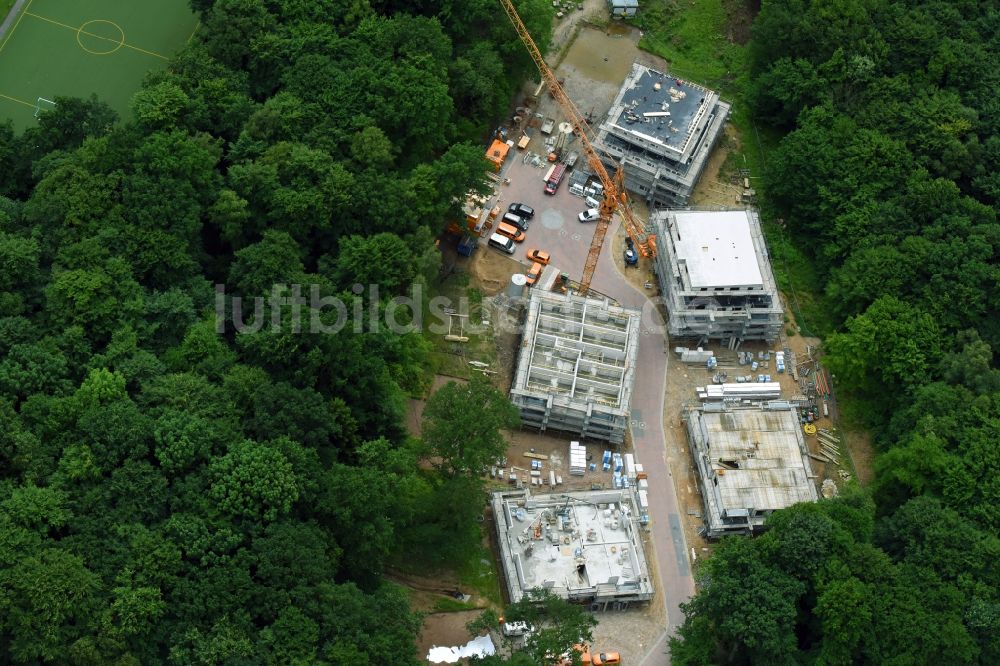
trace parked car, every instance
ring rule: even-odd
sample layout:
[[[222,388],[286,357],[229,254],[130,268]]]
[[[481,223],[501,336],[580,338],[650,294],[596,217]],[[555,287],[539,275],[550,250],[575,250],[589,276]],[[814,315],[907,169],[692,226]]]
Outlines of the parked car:
[[[518,216],[529,220],[533,218],[535,212],[533,208],[523,203],[515,202],[508,207],[508,212]]]
[[[533,630],[532,626],[523,621],[517,621],[515,622],[505,622],[502,626],[502,632],[504,636],[511,637],[518,637],[531,634]]]
[[[527,218],[522,217],[513,213],[508,212],[503,215],[502,221],[518,228],[523,231],[527,231],[529,226],[529,222]]]
[[[528,260],[539,263],[543,265],[548,265],[550,262],[550,256],[548,252],[538,249],[528,249],[526,256]]]
[[[578,216],[579,222],[590,222],[598,220],[600,216],[600,211],[596,208],[592,208],[582,212]]]
[[[487,242],[489,246],[497,249],[509,254],[514,254],[516,247],[514,240],[507,236],[502,235],[498,233],[493,233]]]
[[[536,283],[545,267],[540,263],[534,262],[530,268],[526,273],[526,284],[530,286]]]
[[[626,237],[626,247],[624,250],[624,261],[626,266],[633,266],[638,264],[638,255],[634,247],[634,243],[630,237]]]
[[[510,238],[518,243],[523,242],[526,237],[525,233],[521,229],[506,222],[502,222],[497,225],[496,233],[503,236]]]

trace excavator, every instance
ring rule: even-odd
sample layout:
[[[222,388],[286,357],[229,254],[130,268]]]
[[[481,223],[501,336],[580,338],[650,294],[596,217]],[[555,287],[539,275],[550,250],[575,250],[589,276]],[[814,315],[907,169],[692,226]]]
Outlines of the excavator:
[[[603,186],[603,198],[599,208],[600,214],[585,264],[578,292],[584,296],[589,292],[591,283],[612,217],[617,212],[621,215],[626,234],[641,256],[651,258],[656,256],[655,236],[646,233],[645,228],[634,216],[629,205],[625,187],[623,165],[619,164],[614,177],[610,176],[593,145],[591,138],[593,131],[563,89],[561,84],[547,64],[537,46],[517,12],[512,0],[499,0],[522,42],[534,61],[550,93],[559,106],[581,141],[581,150],[590,168],[599,178]]]

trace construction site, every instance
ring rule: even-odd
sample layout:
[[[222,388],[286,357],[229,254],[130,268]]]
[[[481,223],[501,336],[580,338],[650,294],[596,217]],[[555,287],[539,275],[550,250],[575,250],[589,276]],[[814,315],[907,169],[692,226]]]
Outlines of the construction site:
[[[697,466],[705,512],[706,537],[715,539],[729,534],[751,534],[760,530],[771,513],[799,502],[810,502],[818,499],[815,479],[810,467],[808,451],[796,407],[787,401],[770,401],[757,406],[733,406],[718,402],[707,402],[697,407],[689,407],[684,414],[691,451]]]
[[[654,269],[662,291],[669,317],[668,332],[671,337],[698,339],[702,343],[710,340],[722,340],[732,349],[745,340],[775,341],[781,333],[784,320],[784,311],[778,293],[759,220],[752,209],[722,211],[662,210],[655,213],[650,221],[655,230],[659,253],[654,260]]]
[[[623,442],[629,419],[639,332],[639,312],[612,305],[606,300],[534,290],[528,300],[523,335],[513,385],[510,392],[512,402],[519,408],[523,425],[544,431],[556,430],[615,444]]]
[[[730,111],[730,105],[720,99],[717,93],[698,84],[634,63],[598,131],[601,157],[609,169],[625,168],[625,187],[654,207],[674,207],[687,205],[712,150],[721,135]]]
[[[667,64],[635,51],[633,42],[589,27],[580,32],[559,67],[558,78],[541,59],[507,2],[502,3],[542,74],[542,82],[527,85],[512,106],[513,116],[485,143],[485,170],[493,191],[484,198],[469,198],[453,232],[460,237],[458,267],[466,267],[483,293],[483,315],[498,356],[475,360],[507,392],[521,415],[522,427],[508,433],[507,457],[492,472],[491,518],[505,597],[514,602],[539,586],[598,610],[624,610],[637,601],[653,601],[625,613],[602,616],[600,631],[625,653],[641,657],[663,631],[684,621],[680,604],[694,592],[693,565],[719,535],[757,533],[770,513],[795,502],[816,500],[820,479],[850,478],[837,455],[818,447],[815,430],[802,432],[806,417],[825,418],[825,404],[800,395],[792,359],[783,372],[776,360],[746,361],[747,349],[763,354],[784,336],[784,314],[756,213],[751,210],[696,210],[684,208],[708,164],[717,189],[721,157],[709,158],[724,128],[730,107],[704,86],[670,76]],[[597,446],[608,456],[633,454],[645,460],[644,488],[621,483],[629,475],[608,470]],[[740,169],[714,206],[753,204],[749,172]],[[495,238],[509,215],[528,209],[528,217],[502,233],[514,243]],[[677,364],[672,345],[693,343],[715,353],[695,349]],[[686,431],[694,425],[715,435],[695,438]],[[581,449],[565,451],[568,439],[580,441]]]
[[[512,603],[520,600],[530,589],[543,588],[569,601],[589,603],[592,611],[627,609],[631,603],[649,601],[653,595],[653,588],[639,532],[639,513],[633,488],[545,494],[534,494],[528,489],[494,491],[491,499],[507,593]]]

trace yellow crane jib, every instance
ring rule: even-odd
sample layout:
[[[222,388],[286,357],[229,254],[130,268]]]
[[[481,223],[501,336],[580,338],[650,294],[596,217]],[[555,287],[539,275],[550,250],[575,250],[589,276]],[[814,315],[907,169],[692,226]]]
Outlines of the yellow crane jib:
[[[629,206],[624,183],[623,165],[619,163],[614,180],[608,173],[591,141],[592,130],[582,115],[560,85],[555,75],[549,67],[516,10],[511,0],[498,0],[536,65],[550,92],[573,127],[580,139],[583,152],[592,171],[596,173],[604,188],[599,217],[585,264],[579,292],[586,295],[590,286],[612,217],[616,211],[621,215],[625,230],[642,257],[655,257],[656,249],[654,237],[646,234],[645,227],[636,220]]]

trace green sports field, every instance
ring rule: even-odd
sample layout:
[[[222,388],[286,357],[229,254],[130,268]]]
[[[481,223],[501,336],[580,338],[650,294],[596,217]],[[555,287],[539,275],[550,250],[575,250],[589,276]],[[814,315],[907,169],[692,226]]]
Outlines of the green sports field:
[[[197,17],[191,12],[187,0],[29,0],[0,45],[0,118],[11,118],[18,131],[33,124],[37,107],[49,108],[47,101],[59,96],[88,97],[94,92],[124,117],[128,116],[128,103],[147,71],[164,67],[170,56],[192,36],[197,25]]]

